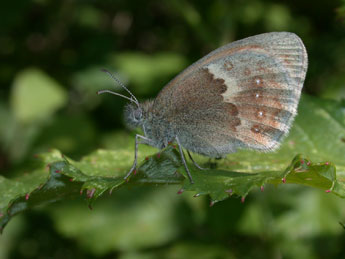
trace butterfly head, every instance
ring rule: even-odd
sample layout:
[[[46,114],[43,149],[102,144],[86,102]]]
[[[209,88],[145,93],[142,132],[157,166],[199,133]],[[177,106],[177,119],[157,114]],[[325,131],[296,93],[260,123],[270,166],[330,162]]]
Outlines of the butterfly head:
[[[132,129],[140,127],[143,125],[144,116],[143,115],[143,111],[141,107],[131,103],[127,105],[124,111],[124,118],[127,126]]]
[[[135,128],[143,126],[143,124],[144,118],[143,113],[144,115],[142,106],[137,99],[121,81],[107,70],[106,69],[102,69],[102,71],[106,73],[125,90],[130,95],[129,97],[119,93],[109,90],[101,90],[97,92],[98,94],[109,93],[114,95],[119,96],[130,101],[130,102],[126,107],[124,116],[125,120],[126,123],[129,128]],[[148,105],[144,105],[144,109],[146,106]]]
[[[148,100],[144,102],[137,105],[133,103],[128,104],[124,110],[124,119],[127,127],[131,129],[140,128],[144,130],[145,135],[150,132],[151,127],[152,113],[153,102],[152,100]]]
[[[124,113],[124,117],[126,125],[129,129],[142,128],[146,137],[150,137],[152,134],[152,124],[151,126],[153,101],[149,100],[139,104],[138,100],[121,81],[107,70],[102,68],[102,71],[106,73],[126,91],[130,95],[128,96],[109,90],[101,90],[97,92],[98,94],[109,93],[126,99],[131,102],[126,106]]]

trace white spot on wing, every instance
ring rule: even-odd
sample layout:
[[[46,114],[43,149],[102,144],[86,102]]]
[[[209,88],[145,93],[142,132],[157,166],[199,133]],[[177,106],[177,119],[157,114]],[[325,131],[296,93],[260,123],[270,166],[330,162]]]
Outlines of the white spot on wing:
[[[261,81],[260,79],[256,79],[256,84],[259,85],[260,85]]]
[[[212,63],[207,66],[209,72],[213,75],[215,79],[223,79],[224,83],[227,88],[227,90],[221,95],[224,97],[224,101],[230,101],[231,96],[235,96],[233,95],[240,90],[239,86],[238,86],[235,78],[230,76],[230,75],[229,71],[224,70],[223,65],[222,63],[218,64],[214,63]]]

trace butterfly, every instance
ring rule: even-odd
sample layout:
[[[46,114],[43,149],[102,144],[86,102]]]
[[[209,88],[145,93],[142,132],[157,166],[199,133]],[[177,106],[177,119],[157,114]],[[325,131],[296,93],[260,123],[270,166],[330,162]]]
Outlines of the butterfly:
[[[213,51],[181,72],[164,87],[155,99],[140,103],[134,95],[115,77],[107,71],[128,93],[130,97],[108,90],[100,90],[99,94],[107,92],[123,97],[130,101],[124,112],[127,125],[131,128],[142,128],[143,135],[137,134],[135,138],[135,149],[133,166],[125,177],[126,180],[136,170],[138,145],[142,143],[161,149],[166,147],[171,142],[177,142],[183,164],[190,182],[194,183],[182,148],[187,150],[189,157],[197,167],[202,169],[193,159],[189,151],[209,157],[222,157],[227,154],[235,152],[239,149],[251,149],[265,152],[272,151],[278,148],[283,138],[287,135],[297,111],[299,101],[308,66],[307,52],[302,41],[296,34],[287,32],[271,32],[250,37],[230,43]]]

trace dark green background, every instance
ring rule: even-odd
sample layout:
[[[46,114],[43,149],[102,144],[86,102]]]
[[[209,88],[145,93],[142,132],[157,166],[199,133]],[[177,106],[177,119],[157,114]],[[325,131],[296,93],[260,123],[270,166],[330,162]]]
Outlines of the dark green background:
[[[217,47],[238,39],[268,31],[291,31],[299,35],[305,43],[309,57],[309,66],[303,92],[320,97],[337,100],[345,98],[345,2],[332,0],[324,1],[260,1],[256,0],[238,1],[173,1],[52,1],[44,0],[28,1],[19,0],[1,3],[0,15],[0,173],[9,178],[25,172],[30,167],[33,154],[55,147],[76,160],[97,148],[115,148],[122,144],[117,136],[124,131],[122,113],[125,100],[111,96],[96,96],[95,91],[105,88],[118,89],[100,69],[107,68],[118,76],[140,100],[152,97],[179,71]],[[338,222],[345,222],[344,202],[338,198],[305,188],[289,187],[269,188],[263,193],[253,192],[244,204],[233,198],[209,208],[207,198],[196,198],[175,195],[177,187],[123,189],[112,198],[106,197],[96,203],[95,210],[90,212],[83,200],[58,203],[26,213],[12,220],[0,238],[0,258],[81,258],[85,257],[134,258],[340,258],[345,255],[345,231]],[[52,104],[44,106],[39,113],[32,112],[35,102]],[[52,90],[47,96],[39,88],[39,83]],[[29,88],[33,90],[23,95],[22,91]]]

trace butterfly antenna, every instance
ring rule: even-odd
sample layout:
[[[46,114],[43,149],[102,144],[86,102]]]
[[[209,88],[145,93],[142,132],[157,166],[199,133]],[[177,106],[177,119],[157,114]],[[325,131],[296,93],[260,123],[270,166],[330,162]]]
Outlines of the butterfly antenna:
[[[115,81],[124,89],[130,94],[131,98],[129,98],[125,96],[114,92],[109,90],[103,90],[96,92],[99,94],[105,93],[109,93],[120,96],[129,100],[132,102],[133,102],[139,107],[140,107],[139,103],[137,99],[129,90],[122,82],[109,71],[106,69],[101,69],[101,71],[106,73]]]
[[[121,94],[114,92],[110,90],[101,90],[97,91],[98,96],[99,94],[108,93],[118,96],[119,96],[128,100],[132,102],[133,102],[138,105],[138,103],[135,99],[134,101],[133,99]]]

